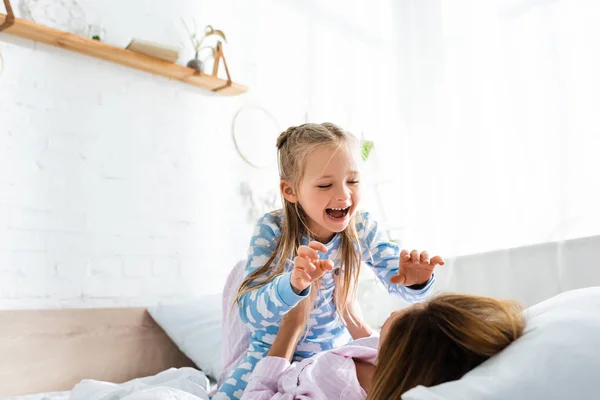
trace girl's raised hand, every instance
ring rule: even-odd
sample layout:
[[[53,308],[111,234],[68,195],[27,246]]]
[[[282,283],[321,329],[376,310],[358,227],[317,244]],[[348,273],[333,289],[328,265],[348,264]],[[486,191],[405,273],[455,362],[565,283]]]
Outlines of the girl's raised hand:
[[[441,266],[445,264],[441,256],[429,257],[429,254],[425,251],[421,252],[414,250],[410,253],[406,250],[402,250],[400,256],[400,264],[398,274],[390,278],[390,282],[396,284],[401,284],[407,286],[422,284],[426,283],[431,277],[436,266],[439,265]]]
[[[308,246],[300,246],[298,249],[298,254],[294,260],[294,267],[291,276],[291,284],[295,292],[298,294],[306,289],[313,282],[322,277],[325,272],[333,269],[333,262],[329,260],[320,260],[319,257],[318,251],[326,252],[327,248],[321,243],[316,241],[311,241]]]

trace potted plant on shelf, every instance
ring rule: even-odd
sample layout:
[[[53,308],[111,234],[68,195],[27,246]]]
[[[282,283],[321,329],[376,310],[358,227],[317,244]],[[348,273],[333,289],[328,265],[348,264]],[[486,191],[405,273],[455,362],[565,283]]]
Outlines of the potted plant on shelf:
[[[201,73],[204,73],[204,61],[199,58],[200,52],[205,49],[211,49],[211,55],[214,57],[216,53],[215,47],[209,46],[203,46],[205,39],[215,36],[217,37],[217,44],[221,42],[221,41],[226,42],[226,37],[223,31],[214,29],[211,25],[207,25],[204,30],[204,34],[202,37],[198,37],[196,24],[194,21],[194,30],[192,31],[183,19],[183,23],[187,31],[195,53],[194,58],[187,63],[187,66]]]

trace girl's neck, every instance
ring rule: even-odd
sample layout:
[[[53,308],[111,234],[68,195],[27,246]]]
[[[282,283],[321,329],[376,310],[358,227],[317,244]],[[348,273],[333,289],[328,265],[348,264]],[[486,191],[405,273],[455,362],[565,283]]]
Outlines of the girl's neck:
[[[323,244],[327,244],[335,237],[335,233],[332,233],[326,236],[320,236],[322,235],[314,236],[314,238],[315,240]]]
[[[327,244],[335,237],[336,233],[334,232],[323,232],[321,228],[319,227],[315,227],[311,220],[311,223],[309,223],[309,228],[311,233],[309,233],[309,237],[311,237],[315,240],[323,244]]]

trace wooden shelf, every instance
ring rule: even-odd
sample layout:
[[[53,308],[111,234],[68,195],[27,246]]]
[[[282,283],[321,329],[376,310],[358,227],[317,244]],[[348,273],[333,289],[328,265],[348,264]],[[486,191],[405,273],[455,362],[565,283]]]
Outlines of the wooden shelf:
[[[247,87],[234,83],[228,85],[227,81],[211,75],[201,74],[191,68],[167,62],[104,43],[44,26],[31,21],[15,18],[14,23],[1,32],[44,43],[108,61],[151,73],[160,75],[209,90],[224,95],[237,95],[247,91]],[[0,25],[4,24],[7,18],[6,14],[0,14]]]

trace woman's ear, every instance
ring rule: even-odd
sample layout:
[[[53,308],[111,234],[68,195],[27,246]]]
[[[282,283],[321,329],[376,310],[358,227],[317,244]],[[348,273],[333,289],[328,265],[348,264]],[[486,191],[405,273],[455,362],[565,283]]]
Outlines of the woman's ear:
[[[280,189],[282,194],[285,199],[286,200],[291,203],[296,203],[297,201],[297,197],[293,187],[289,182],[285,180],[281,180],[280,183]]]

